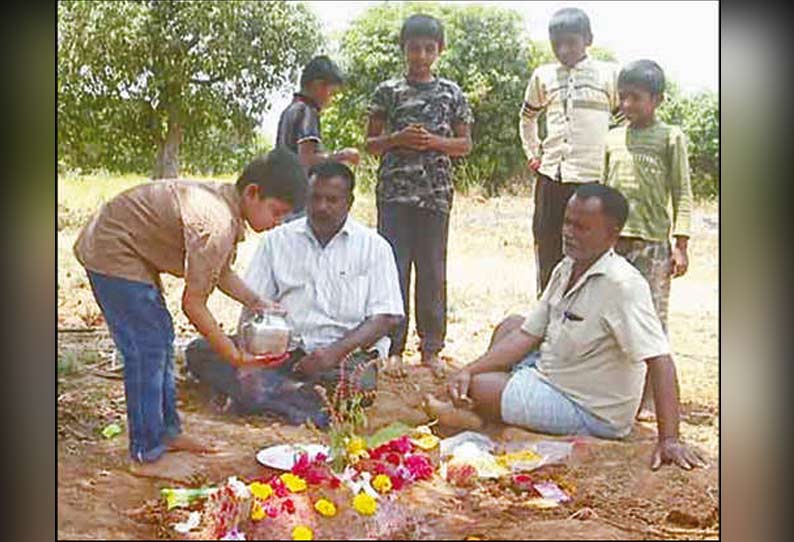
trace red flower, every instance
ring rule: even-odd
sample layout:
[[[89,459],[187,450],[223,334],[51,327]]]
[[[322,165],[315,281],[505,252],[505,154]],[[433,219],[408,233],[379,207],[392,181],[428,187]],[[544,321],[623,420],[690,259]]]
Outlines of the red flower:
[[[290,493],[286,487],[283,482],[278,476],[274,476],[269,482],[271,486],[274,490],[275,495],[281,498],[285,497]]]
[[[411,441],[409,436],[405,435],[393,440],[388,443],[389,449],[394,452],[401,454],[407,454],[413,450],[413,445]]]
[[[341,482],[337,477],[333,476],[332,476],[329,481],[329,486],[333,489],[337,489],[341,486]]]
[[[369,451],[369,455],[371,459],[378,460],[382,459],[383,456],[389,451],[390,451],[387,444],[383,444]]]
[[[387,474],[388,470],[387,466],[380,462],[375,464],[373,471],[376,475]]]
[[[390,478],[392,485],[392,489],[396,491],[400,490],[405,486],[405,482],[403,478],[399,476],[393,475],[394,476],[390,476]]]
[[[328,458],[328,456],[322,453],[317,453],[314,459],[314,463],[317,464],[325,464]]]
[[[278,507],[273,505],[270,503],[265,503],[264,508],[266,513],[270,518],[274,518],[278,516],[279,511]]]
[[[387,462],[393,465],[398,466],[401,464],[401,458],[399,454],[394,452],[390,452],[386,454],[385,459]]]
[[[285,511],[290,514],[294,514],[295,512],[295,506],[292,500],[290,499],[286,499],[282,504],[282,511]]]
[[[432,477],[433,471],[433,467],[428,457],[426,456],[417,454],[406,457],[405,462],[405,466],[409,471],[414,479],[417,480],[428,479]]]

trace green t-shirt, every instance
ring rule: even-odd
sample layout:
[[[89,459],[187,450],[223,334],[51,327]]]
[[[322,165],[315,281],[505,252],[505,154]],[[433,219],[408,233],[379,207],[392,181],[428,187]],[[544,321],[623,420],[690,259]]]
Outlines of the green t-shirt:
[[[665,241],[670,239],[670,235],[689,237],[692,201],[692,194],[685,137],[680,128],[657,120],[646,128],[632,128],[624,125],[611,130],[607,137],[604,176],[605,184],[617,189],[627,198],[629,205],[629,214],[621,235],[636,237],[651,241]]]

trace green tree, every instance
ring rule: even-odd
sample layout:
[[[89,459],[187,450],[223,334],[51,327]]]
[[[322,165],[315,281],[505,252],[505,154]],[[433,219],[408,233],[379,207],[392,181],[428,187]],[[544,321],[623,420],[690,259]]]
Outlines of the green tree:
[[[518,136],[518,114],[525,85],[534,66],[531,43],[520,15],[512,10],[493,7],[440,5],[433,3],[391,3],[374,6],[353,22],[341,40],[340,49],[341,62],[349,77],[349,83],[344,92],[324,114],[323,119],[326,139],[334,146],[361,146],[364,138],[368,102],[377,84],[389,78],[401,76],[405,68],[398,42],[399,31],[403,20],[412,13],[423,12],[439,17],[445,25],[447,47],[435,68],[438,75],[456,81],[465,93],[474,112],[475,120],[472,130],[474,149],[469,157],[456,161],[455,182],[460,189],[474,183],[483,186],[489,194],[494,194],[513,176],[525,170],[525,161]]]
[[[177,177],[181,155],[193,170],[235,169],[256,150],[255,129],[270,106],[269,93],[284,86],[319,47],[322,39],[317,19],[301,4],[291,2],[221,1],[183,1],[111,2],[65,1],[58,4],[58,150],[62,164],[89,169],[102,167],[117,171],[151,171],[154,178]]]
[[[719,107],[717,94],[713,92],[703,92],[692,95],[683,95],[675,82],[668,82],[664,101],[658,110],[658,117],[665,122],[681,127],[687,138],[687,144],[694,195],[707,197],[714,196],[719,192]]]

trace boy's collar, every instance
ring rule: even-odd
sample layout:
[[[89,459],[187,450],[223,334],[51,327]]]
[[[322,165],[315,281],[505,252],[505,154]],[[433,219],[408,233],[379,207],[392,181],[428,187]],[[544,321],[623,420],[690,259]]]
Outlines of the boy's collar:
[[[438,82],[438,77],[434,74],[432,74],[432,78],[430,81],[426,81],[422,82],[410,79],[410,78],[407,72],[403,74],[405,81],[410,85],[428,85]]]
[[[569,67],[565,65],[560,62],[561,65],[567,69],[574,69],[581,68],[584,63],[590,60],[590,58],[585,52],[585,55],[578,61],[576,63],[573,67]]]
[[[319,111],[321,108],[319,104],[310,96],[299,91],[294,93],[293,96],[294,101],[302,101],[309,104],[315,108]]]

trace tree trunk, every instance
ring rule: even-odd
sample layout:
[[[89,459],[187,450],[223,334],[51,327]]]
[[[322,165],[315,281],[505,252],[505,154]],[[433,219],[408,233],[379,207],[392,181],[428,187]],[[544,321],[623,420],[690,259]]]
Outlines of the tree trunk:
[[[168,130],[165,139],[160,141],[154,170],[152,175],[152,179],[158,179],[177,178],[179,175],[179,148],[182,141],[182,128],[179,123],[169,120],[168,123]]]

